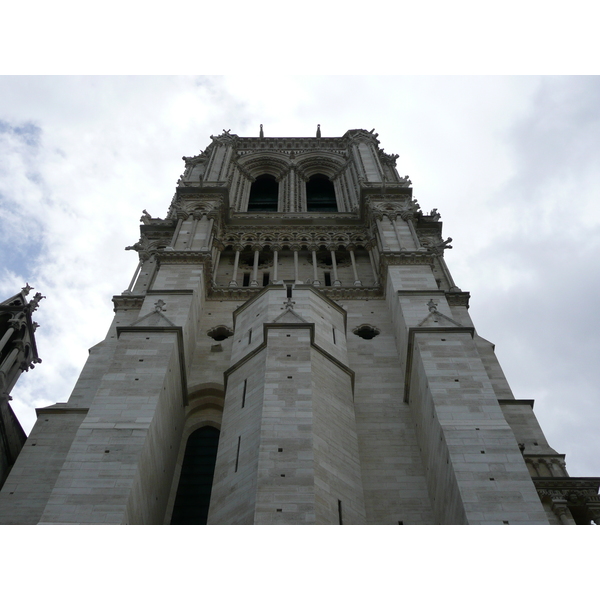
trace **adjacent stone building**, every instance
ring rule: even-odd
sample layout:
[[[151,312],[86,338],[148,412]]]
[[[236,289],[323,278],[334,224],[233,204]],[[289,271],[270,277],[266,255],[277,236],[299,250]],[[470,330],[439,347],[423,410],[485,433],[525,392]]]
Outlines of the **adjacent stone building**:
[[[32,319],[32,315],[43,297],[38,291],[30,301],[26,299],[32,288],[27,284],[19,293],[0,303],[0,489],[10,472],[27,438],[9,403],[11,399],[10,393],[22,373],[34,368],[41,360],[38,356],[34,333],[38,325]]]
[[[0,523],[231,524],[584,524],[600,520],[599,478],[570,478],[563,457],[549,446],[532,410],[533,401],[515,399],[489,342],[478,336],[468,313],[469,293],[457,288],[443,257],[451,239],[444,239],[438,211],[424,214],[412,196],[411,180],[396,173],[396,158],[379,148],[378,134],[356,128],[339,137],[274,138],[264,136],[262,125],[259,137],[240,137],[224,130],[198,156],[184,157],[185,169],[165,219],[143,213],[140,240],[130,248],[139,254],[139,264],[128,289],[113,299],[116,315],[105,339],[90,350],[90,356],[68,402],[37,410],[38,420],[0,494]]]

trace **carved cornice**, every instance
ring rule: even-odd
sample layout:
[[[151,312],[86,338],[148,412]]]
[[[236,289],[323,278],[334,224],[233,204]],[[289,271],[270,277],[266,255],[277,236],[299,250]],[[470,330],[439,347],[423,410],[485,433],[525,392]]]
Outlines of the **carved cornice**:
[[[463,306],[469,309],[470,292],[447,292],[445,293],[447,301],[450,306]]]
[[[288,212],[256,213],[238,212],[232,211],[230,215],[230,219],[234,219],[242,221],[277,221],[281,220],[290,221],[310,221],[321,220],[336,221],[349,220],[360,221],[358,214],[352,212],[340,213],[296,213]]]
[[[600,486],[600,477],[532,477],[533,482],[541,501],[546,499],[556,502],[561,502],[566,503],[569,507],[582,506],[580,507],[597,508],[600,504],[600,497],[597,490]],[[592,512],[592,518],[596,519]]]
[[[208,251],[199,251],[183,250],[179,251],[169,250],[161,250],[156,253],[156,257],[160,264],[194,264],[203,263],[206,265],[211,265],[211,253]]]
[[[396,253],[382,253],[382,259],[385,265],[391,266],[400,265],[433,265],[433,255],[427,252],[411,251],[404,251]]]
[[[239,137],[236,141],[236,147],[239,156],[249,152],[253,152],[264,150],[278,151],[284,154],[297,154],[308,151],[315,150],[320,150],[335,151],[338,153],[342,153],[347,150],[348,144],[343,138],[323,137],[319,138],[313,137],[309,138],[285,137]]]
[[[121,295],[117,296],[113,296],[112,300],[114,305],[114,311],[121,310],[141,309],[144,301],[145,297],[144,295]]]
[[[325,295],[333,300],[362,300],[383,297],[383,286],[379,286],[377,287],[320,287],[319,291],[325,294]]]
[[[222,200],[227,197],[229,191],[227,182],[211,182],[207,185],[206,183],[202,186],[182,186],[176,188],[176,198],[178,201],[193,200]]]
[[[237,300],[246,301],[259,293],[264,288],[256,287],[252,288],[248,287],[237,287],[215,286],[211,283],[211,287],[207,287],[206,294],[210,299]]]

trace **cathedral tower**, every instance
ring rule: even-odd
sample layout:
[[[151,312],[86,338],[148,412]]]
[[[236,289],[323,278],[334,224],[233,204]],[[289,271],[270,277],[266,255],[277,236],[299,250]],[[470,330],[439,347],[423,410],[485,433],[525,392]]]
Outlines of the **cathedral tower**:
[[[127,249],[137,252],[140,260],[128,289],[114,298],[115,317],[105,339],[93,348],[69,401],[37,410],[38,420],[0,494],[0,523],[311,524],[580,524],[600,520],[599,478],[569,478],[563,456],[549,446],[532,411],[533,401],[515,399],[499,365],[492,344],[478,335],[468,313],[469,294],[456,286],[443,257],[451,239],[444,239],[438,211],[424,214],[412,196],[411,180],[396,173],[397,156],[384,153],[375,133],[359,129],[334,137],[288,138],[265,137],[261,126],[260,137],[240,137],[224,130],[198,156],[184,157],[185,169],[165,219],[143,213],[140,241]]]

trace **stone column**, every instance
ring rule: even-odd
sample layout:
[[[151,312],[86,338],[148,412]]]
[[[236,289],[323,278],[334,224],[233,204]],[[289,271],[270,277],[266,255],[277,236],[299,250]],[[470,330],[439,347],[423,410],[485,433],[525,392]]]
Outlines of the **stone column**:
[[[311,249],[312,254],[313,270],[313,284],[316,288],[320,286],[320,282],[318,279],[317,265],[316,250],[313,246]]]
[[[446,278],[448,282],[451,291],[461,291],[461,289],[455,285],[455,283],[445,262],[445,260],[442,254],[438,252],[437,256],[439,260],[439,263]]]
[[[354,251],[354,247],[350,245],[347,249],[349,250],[351,259],[354,277],[354,286],[362,286],[362,282],[359,280],[358,275],[355,258]]]
[[[375,260],[374,262],[373,250],[371,245],[367,245],[367,249],[372,269],[373,273],[374,281],[374,286],[378,286],[379,284],[378,277],[378,273],[376,267]]]
[[[0,351],[2,350],[8,341],[14,333],[16,329],[16,323],[14,326],[10,324],[9,323],[9,327],[0,341]]]
[[[188,217],[187,213],[181,211],[177,211],[177,217],[178,221],[176,227],[170,246],[174,249],[182,226],[183,221]]]
[[[277,283],[278,279],[278,252],[280,248],[279,246],[273,246],[273,255],[274,257],[273,262],[274,266],[273,279],[273,283]]]
[[[195,236],[197,229],[199,220],[202,220],[203,216],[202,213],[194,212],[192,216],[193,220],[192,229],[190,235],[190,241],[187,249],[190,250],[193,248]]]
[[[409,211],[402,214],[401,216],[403,220],[407,222],[413,241],[417,250],[421,251],[425,251],[420,242],[416,233],[413,222],[414,217],[413,213]]]
[[[380,240],[382,249],[384,251],[390,251],[390,249],[387,245],[386,243],[386,239],[384,235],[383,230],[381,219],[383,217],[378,217],[375,221],[377,232],[379,235]]]
[[[295,245],[292,249],[293,249],[294,255],[294,272],[295,282],[298,283],[302,283],[300,282],[299,282],[298,261],[298,249]]]
[[[551,472],[553,476],[558,477],[563,477],[567,475],[565,475],[563,463],[558,459],[549,459],[551,460],[547,463]]]
[[[254,249],[253,273],[253,277],[250,283],[250,287],[258,287],[258,280],[257,280],[259,256],[259,247],[255,246]]]
[[[570,512],[567,506],[567,500],[563,498],[553,498],[551,503],[552,509],[555,514],[559,519],[562,525],[571,525],[575,524],[570,516]]]
[[[135,270],[132,278],[128,287],[123,293],[124,294],[129,294],[131,293],[137,278],[140,272],[143,265],[144,260],[140,260]],[[1,345],[0,348],[1,350]]]
[[[600,503],[590,503],[586,503],[586,504],[591,520],[593,520],[596,525],[600,525]]]
[[[337,266],[335,251],[335,247],[334,249],[331,249],[332,264],[334,279],[333,286],[338,287],[342,286],[341,285],[341,281],[338,279]]]
[[[202,246],[202,249],[206,249],[204,248],[210,249],[214,235],[214,218],[210,218],[208,223],[207,236],[206,246]]]
[[[390,220],[392,224],[393,228],[395,232],[399,247],[401,251],[406,250],[402,243],[401,235],[398,228],[397,223],[397,215],[387,215]]]
[[[216,247],[216,255],[213,270],[213,275],[212,280],[214,285],[216,285],[217,280],[217,276],[219,265],[220,260],[221,252],[220,248]]]
[[[236,248],[236,252],[234,261],[234,265],[233,270],[232,279],[229,284],[229,287],[237,287],[237,272],[238,268],[240,251],[239,248]]]
[[[0,373],[8,374],[14,363],[18,355],[19,349],[15,347],[8,355],[5,359],[0,366]]]

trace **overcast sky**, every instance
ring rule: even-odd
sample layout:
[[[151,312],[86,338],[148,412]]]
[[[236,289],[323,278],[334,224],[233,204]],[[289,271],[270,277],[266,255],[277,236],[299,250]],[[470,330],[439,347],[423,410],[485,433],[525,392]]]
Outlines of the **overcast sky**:
[[[211,143],[209,136],[225,129],[242,136],[257,136],[262,122],[266,136],[313,136],[319,123],[324,136],[340,136],[352,128],[375,129],[386,152],[399,154],[398,171],[412,179],[414,194],[425,213],[436,207],[442,215],[444,236],[454,238],[445,258],[460,289],[471,292],[471,314],[479,334],[496,344],[496,351],[516,398],[535,399],[535,411],[552,448],[565,455],[571,476],[600,476],[600,338],[596,302],[600,294],[600,77],[292,77],[264,78],[248,77],[0,77],[0,295],[5,299],[28,283],[46,296],[35,315],[38,347],[43,363],[21,377],[11,404],[27,432],[35,420],[34,408],[67,400],[91,346],[102,340],[113,316],[111,297],[127,288],[138,256],[123,249],[138,240],[141,210],[164,218],[184,165],[180,157],[194,155]]]

